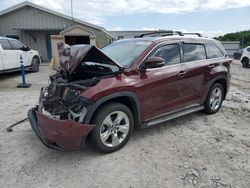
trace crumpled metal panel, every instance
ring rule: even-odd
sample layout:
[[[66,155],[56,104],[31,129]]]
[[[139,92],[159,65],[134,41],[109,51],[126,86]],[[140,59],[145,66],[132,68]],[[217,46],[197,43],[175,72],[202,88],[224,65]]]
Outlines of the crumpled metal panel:
[[[55,143],[60,147],[63,149],[68,150],[73,150],[78,149],[83,145],[81,144],[85,144],[85,140],[90,132],[95,126],[96,125],[81,124],[72,120],[66,119],[68,120],[63,120],[55,119],[48,117],[41,113],[37,111],[36,110],[37,121],[37,125],[35,126],[38,126],[40,130],[43,138],[50,142]]]
[[[80,63],[85,62],[98,62],[96,63],[115,65],[119,67],[119,69],[123,67],[117,63],[93,45],[76,45],[70,46],[62,42],[58,42],[57,46],[59,54],[59,59],[61,67],[70,74],[77,68]]]

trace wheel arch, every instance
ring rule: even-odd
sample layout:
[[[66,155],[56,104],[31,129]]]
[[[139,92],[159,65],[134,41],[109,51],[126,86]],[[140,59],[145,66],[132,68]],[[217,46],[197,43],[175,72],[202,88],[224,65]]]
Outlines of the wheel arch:
[[[223,78],[216,80],[212,85],[216,84],[214,83],[219,83],[223,86],[224,92],[223,100],[225,100],[228,88],[226,79],[224,78]]]
[[[41,60],[39,56],[38,55],[34,55],[31,60],[31,66],[33,63],[33,59],[35,58],[39,59],[38,60],[39,65],[41,62]]]
[[[216,83],[219,83],[223,86],[224,92],[223,100],[225,100],[227,92],[228,92],[229,85],[227,84],[229,84],[227,80],[227,78],[224,74],[223,76],[215,77],[217,78],[212,79],[209,85],[208,91],[207,91],[205,100],[206,100],[209,93],[210,88]]]
[[[139,126],[140,124],[140,109],[139,100],[137,96],[134,93],[130,92],[121,92],[113,94],[104,97],[99,100],[92,106],[90,108],[86,115],[85,119],[85,123],[88,124],[90,124],[97,111],[104,105],[111,102],[117,102],[121,103],[125,105],[130,109],[133,114],[134,118],[135,126]]]
[[[249,60],[249,57],[245,56],[241,58],[241,62],[242,64],[244,60],[247,59]]]

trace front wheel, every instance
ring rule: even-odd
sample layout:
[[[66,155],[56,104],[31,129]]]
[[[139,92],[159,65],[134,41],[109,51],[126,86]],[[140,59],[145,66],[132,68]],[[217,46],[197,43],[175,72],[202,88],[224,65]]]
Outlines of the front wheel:
[[[205,103],[205,110],[204,108],[205,113],[210,114],[214,114],[219,111],[219,110],[221,107],[224,95],[224,90],[223,86],[219,83],[215,83],[210,89]]]
[[[248,58],[244,58],[242,61],[242,65],[245,69],[246,68],[249,66],[249,59]]]
[[[95,115],[92,123],[96,125],[95,129],[90,133],[89,139],[90,143],[95,149],[100,151],[104,153],[108,153],[113,152],[121,148],[126,144],[130,137],[134,127],[134,120],[133,115],[130,109],[126,106],[120,103],[109,103],[101,108]]]
[[[35,56],[32,60],[32,71],[35,72],[39,72],[39,65],[40,67],[39,59],[36,57]]]

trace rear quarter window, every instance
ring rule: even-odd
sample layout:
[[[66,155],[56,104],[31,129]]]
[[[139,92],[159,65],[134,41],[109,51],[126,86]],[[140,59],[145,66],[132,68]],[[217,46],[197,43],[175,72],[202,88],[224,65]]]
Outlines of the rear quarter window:
[[[9,44],[8,40],[4,39],[0,39],[0,44],[4,50],[7,50],[11,49],[10,42]]]
[[[183,44],[184,60],[186,62],[202,60],[206,59],[206,55],[205,48],[203,44],[197,44],[185,43]]]
[[[212,44],[206,44],[206,48],[207,56],[208,59],[215,58],[219,58],[224,56],[224,55],[221,51],[216,45]]]

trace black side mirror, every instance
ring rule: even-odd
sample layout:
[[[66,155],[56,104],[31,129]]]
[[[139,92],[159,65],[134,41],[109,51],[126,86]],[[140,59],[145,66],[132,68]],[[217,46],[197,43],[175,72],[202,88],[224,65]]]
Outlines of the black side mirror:
[[[30,51],[30,49],[27,45],[27,47],[24,46],[20,49],[23,51]]]
[[[165,65],[165,60],[163,58],[159,57],[149,57],[145,63],[144,67],[145,69],[148,68],[156,68],[161,67]]]

